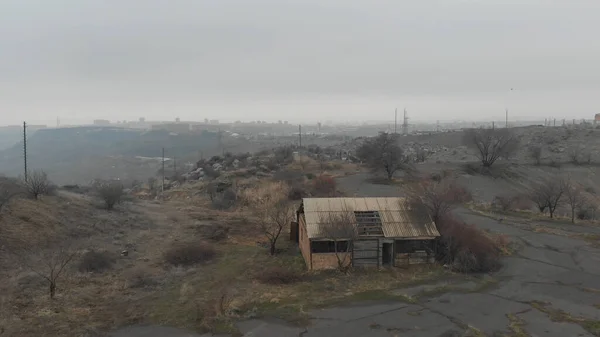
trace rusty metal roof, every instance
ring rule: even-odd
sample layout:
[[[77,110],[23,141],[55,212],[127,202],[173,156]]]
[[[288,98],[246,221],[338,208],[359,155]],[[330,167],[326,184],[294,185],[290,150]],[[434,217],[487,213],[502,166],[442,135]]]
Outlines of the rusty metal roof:
[[[308,237],[313,239],[326,237],[322,231],[324,215],[331,213],[362,211],[377,211],[381,219],[383,232],[383,237],[394,238],[435,237],[441,236],[437,228],[427,213],[421,212],[411,208],[409,204],[405,198],[393,197],[384,197],[362,198],[303,198],[303,204]],[[350,219],[354,219],[353,225],[356,226],[356,221],[354,215]]]

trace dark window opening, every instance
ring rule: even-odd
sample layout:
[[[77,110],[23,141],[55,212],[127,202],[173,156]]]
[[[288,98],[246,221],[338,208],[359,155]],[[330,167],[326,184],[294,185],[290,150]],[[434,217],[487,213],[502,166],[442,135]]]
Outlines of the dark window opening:
[[[348,241],[312,241],[311,244],[311,253],[336,253],[336,242],[337,244],[337,252],[348,252]]]
[[[380,216],[377,211],[355,211],[354,214],[356,219],[358,235],[361,236],[383,236],[382,224]]]
[[[413,253],[417,251],[422,251],[433,252],[433,244],[434,244],[433,240],[397,240],[395,243],[395,253]]]

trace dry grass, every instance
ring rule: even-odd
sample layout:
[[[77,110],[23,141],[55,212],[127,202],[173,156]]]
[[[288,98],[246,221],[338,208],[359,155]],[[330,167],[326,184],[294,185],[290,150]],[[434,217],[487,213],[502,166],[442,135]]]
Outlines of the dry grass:
[[[587,319],[573,316],[563,310],[552,308],[551,303],[534,301],[530,303],[532,307],[548,315],[551,320],[557,322],[564,322],[577,324],[590,333],[595,336],[600,336],[600,321]]]
[[[34,242],[45,242],[45,237],[68,238],[81,248],[114,252],[116,259],[112,267],[101,273],[80,273],[74,264],[59,283],[55,301],[48,300],[47,286],[40,278],[9,263],[0,274],[0,326],[8,336],[57,336],[98,334],[125,325],[145,323],[167,325],[201,331],[234,332],[232,321],[249,314],[278,316],[293,321],[302,321],[310,308],[349,301],[375,299],[390,296],[385,291],[404,285],[434,279],[445,273],[442,268],[434,266],[416,267],[404,270],[353,272],[349,277],[335,272],[307,273],[303,259],[284,236],[279,246],[283,253],[271,258],[266,248],[256,244],[263,239],[256,230],[257,219],[244,206],[228,212],[212,210],[205,195],[195,193],[190,187],[170,192],[174,198],[165,202],[141,202],[123,205],[113,212],[106,212],[81,196],[67,195],[45,198],[40,201],[21,200],[6,210],[4,219],[17,228],[2,232]],[[211,263],[182,267],[170,267],[164,263],[164,255],[173,242],[187,242],[199,239],[196,222],[226,224],[232,228],[229,237],[215,246],[217,254]],[[298,282],[274,285],[258,282],[253,276],[265,270],[283,267],[299,277]],[[127,257],[119,254],[124,248],[128,251]],[[41,211],[31,213],[32,206]]]

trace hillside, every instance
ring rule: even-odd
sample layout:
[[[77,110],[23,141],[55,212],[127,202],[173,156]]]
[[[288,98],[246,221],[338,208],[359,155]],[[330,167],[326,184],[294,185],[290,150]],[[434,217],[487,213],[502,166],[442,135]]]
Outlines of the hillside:
[[[145,160],[137,157],[160,157],[163,146],[167,157],[175,156],[183,161],[196,159],[199,151],[213,152],[217,151],[217,134],[210,132],[187,134],[172,134],[165,131],[149,131],[104,127],[78,127],[40,130],[28,139],[28,157],[29,169],[44,169],[55,182],[60,184],[85,183],[97,178],[143,179],[154,174],[159,167],[158,162]],[[23,170],[23,146],[22,142],[0,152],[0,172],[7,175],[20,175]]]

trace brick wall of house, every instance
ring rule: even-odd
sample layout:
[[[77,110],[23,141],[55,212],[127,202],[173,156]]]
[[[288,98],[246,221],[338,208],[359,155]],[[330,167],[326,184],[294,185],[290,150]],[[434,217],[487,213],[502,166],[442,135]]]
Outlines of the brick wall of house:
[[[310,242],[308,238],[304,216],[302,215],[299,220],[299,247],[304,259],[307,266],[307,269],[312,270],[311,261],[311,257]]]
[[[338,260],[335,253],[312,253],[312,270],[334,269],[338,268]],[[351,263],[351,253],[338,253],[341,259],[347,263]]]

